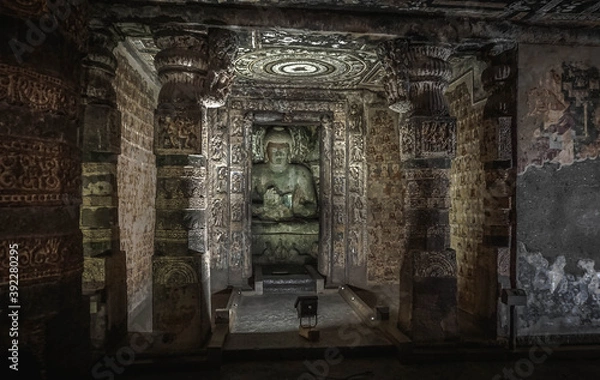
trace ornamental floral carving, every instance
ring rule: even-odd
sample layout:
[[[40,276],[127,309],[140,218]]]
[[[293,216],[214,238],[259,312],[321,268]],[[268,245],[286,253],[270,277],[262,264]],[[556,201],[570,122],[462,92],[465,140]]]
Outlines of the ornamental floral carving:
[[[26,106],[30,108],[42,111],[51,111],[63,113],[73,114],[77,112],[77,95],[73,88],[65,83],[60,79],[40,74],[22,67],[15,67],[4,64],[0,64],[0,102],[7,102],[10,104]]]

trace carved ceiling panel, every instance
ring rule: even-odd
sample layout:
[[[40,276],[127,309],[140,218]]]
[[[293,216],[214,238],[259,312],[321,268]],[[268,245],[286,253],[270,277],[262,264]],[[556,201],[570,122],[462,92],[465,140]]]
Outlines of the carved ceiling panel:
[[[376,88],[381,87],[383,73],[376,54],[376,45],[384,39],[363,35],[341,34],[322,34],[294,32],[279,30],[265,30],[267,31],[241,32],[238,58],[234,62],[236,75],[235,86],[258,86],[274,88],[310,88],[337,89]],[[153,60],[155,55],[159,50],[151,37],[128,37],[131,44],[135,49],[139,59],[143,62],[149,72],[156,76]]]
[[[418,32],[460,42],[462,51],[477,50],[486,38],[515,38],[522,32],[524,41],[536,41],[542,36],[550,43],[559,42],[571,30],[578,31],[574,26],[588,27],[582,34],[573,33],[572,41],[591,33],[590,42],[599,43],[600,33],[592,33],[595,25],[600,27],[600,0],[496,0],[478,1],[444,0],[193,0],[184,2],[180,0],[154,0],[155,6],[145,6],[136,0],[125,0],[122,7],[97,5],[96,11],[104,15],[135,48],[138,58],[147,68],[151,75],[155,75],[153,57],[158,51],[151,37],[151,26],[159,17],[168,16],[192,27],[203,24],[207,20],[218,19],[233,27],[239,38],[239,50],[235,65],[236,76],[234,89],[252,88],[256,91],[286,91],[292,88],[329,90],[370,88],[380,90],[383,73],[376,54],[378,44],[397,35]],[[569,26],[554,38],[546,31],[525,31],[527,26],[532,24]],[[451,17],[454,23],[444,24],[441,18],[429,18],[434,15]],[[414,16],[416,25],[397,21],[402,15],[407,22]],[[491,27],[491,20],[505,20]]]
[[[257,84],[261,81],[265,85],[304,87],[351,88],[359,85],[372,77],[371,73],[377,65],[377,58],[374,53],[358,52],[353,52],[331,49],[326,50],[307,48],[273,48],[254,51],[243,55],[236,60],[235,65],[237,75],[237,84]]]

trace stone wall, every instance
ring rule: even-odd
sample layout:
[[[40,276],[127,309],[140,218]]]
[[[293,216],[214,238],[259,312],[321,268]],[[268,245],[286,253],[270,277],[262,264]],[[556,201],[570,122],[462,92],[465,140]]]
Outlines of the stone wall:
[[[385,107],[373,107],[368,110],[366,154],[368,168],[367,191],[367,228],[368,234],[367,271],[368,283],[373,284],[398,283],[403,247],[403,212],[399,141],[397,129],[398,115]]]
[[[121,154],[118,159],[117,174],[119,201],[119,217],[121,249],[126,255],[128,312],[130,329],[141,323],[133,320],[145,303],[150,301],[152,281],[152,257],[154,250],[156,165],[153,152],[154,120],[154,111],[156,104],[157,89],[133,67],[126,51],[117,49],[118,66],[114,83],[117,95],[117,106],[121,114]]]
[[[519,49],[519,98],[518,130],[517,225],[517,261],[518,285],[528,293],[527,307],[522,308],[519,319],[519,335],[563,334],[579,336],[574,339],[581,339],[581,334],[597,333],[600,325],[600,274],[595,264],[600,258],[600,211],[600,162],[597,157],[600,151],[600,48],[522,45]]]
[[[485,173],[481,157],[482,140],[484,131],[482,124],[484,100],[474,104],[473,99],[474,86],[472,80],[468,81],[461,79],[448,94],[451,107],[451,114],[457,118],[457,137],[456,156],[451,167],[451,186],[450,190],[451,204],[450,214],[451,236],[451,246],[457,253],[458,308],[476,317],[486,314],[483,309],[488,301],[489,292],[485,291],[494,280],[483,274],[487,273],[488,260],[484,258],[485,254],[482,244],[483,238]]]
[[[0,265],[0,294],[2,313],[0,320],[0,341],[5,357],[18,358],[17,362],[3,358],[2,378],[34,377],[39,379],[86,378],[90,356],[89,326],[90,305],[82,294],[83,238],[79,225],[81,198],[81,172],[82,156],[79,136],[81,121],[79,110],[81,61],[87,39],[87,22],[83,6],[67,6],[68,12],[62,12],[59,29],[52,25],[52,33],[43,33],[38,26],[47,30],[48,20],[57,20],[45,2],[14,2],[2,1],[0,7],[1,40],[0,55]]]

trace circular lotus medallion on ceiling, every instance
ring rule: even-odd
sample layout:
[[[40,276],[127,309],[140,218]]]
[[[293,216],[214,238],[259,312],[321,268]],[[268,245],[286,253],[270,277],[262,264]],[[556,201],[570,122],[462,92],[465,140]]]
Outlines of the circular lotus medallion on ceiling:
[[[264,72],[274,76],[293,77],[306,77],[327,76],[335,73],[337,68],[333,65],[324,61],[320,61],[313,59],[283,59],[266,63],[264,67]]]
[[[361,79],[369,65],[362,59],[354,55],[343,52],[303,49],[281,48],[275,48],[250,52],[239,57],[235,62],[236,73],[243,78],[273,82],[293,83],[297,84],[319,82],[336,82],[342,85],[349,85],[354,84]]]

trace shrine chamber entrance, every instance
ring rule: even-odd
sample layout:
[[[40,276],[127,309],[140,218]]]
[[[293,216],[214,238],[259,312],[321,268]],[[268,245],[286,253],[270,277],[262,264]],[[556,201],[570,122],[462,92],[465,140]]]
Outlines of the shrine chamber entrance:
[[[320,130],[319,125],[275,125],[254,123],[252,129],[252,156],[250,188],[251,218],[251,251],[254,285],[254,291],[270,293],[288,293],[317,292],[317,279],[321,277],[316,270],[319,261],[320,213],[319,202],[322,196],[319,187],[321,175]]]

